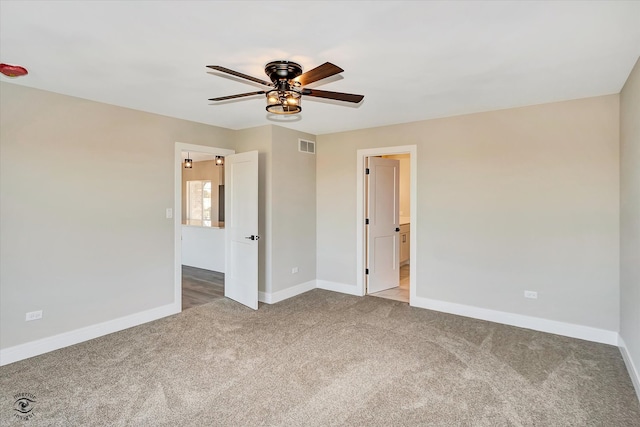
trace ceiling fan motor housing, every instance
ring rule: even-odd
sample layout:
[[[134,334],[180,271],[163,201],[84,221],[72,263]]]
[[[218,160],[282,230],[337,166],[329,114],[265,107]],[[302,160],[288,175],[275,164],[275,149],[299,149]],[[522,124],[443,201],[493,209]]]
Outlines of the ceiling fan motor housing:
[[[265,67],[265,72],[269,77],[273,83],[275,83],[280,80],[284,80],[286,81],[294,79],[302,74],[302,68],[300,64],[294,62],[288,61],[280,60],[268,63]]]

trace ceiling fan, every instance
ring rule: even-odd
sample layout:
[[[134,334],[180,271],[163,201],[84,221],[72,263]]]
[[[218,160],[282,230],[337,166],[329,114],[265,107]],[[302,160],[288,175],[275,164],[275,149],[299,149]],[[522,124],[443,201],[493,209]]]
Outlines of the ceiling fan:
[[[264,70],[272,83],[220,66],[208,64],[208,68],[259,83],[270,88],[265,90],[245,93],[208,99],[212,101],[221,101],[261,94],[266,94],[267,104],[266,110],[271,113],[278,114],[295,114],[302,111],[301,102],[303,95],[336,100],[355,103],[359,103],[365,96],[360,95],[304,88],[304,86],[345,71],[334,64],[327,62],[309,71],[302,73],[302,68],[300,64],[291,61],[279,60],[267,63]]]

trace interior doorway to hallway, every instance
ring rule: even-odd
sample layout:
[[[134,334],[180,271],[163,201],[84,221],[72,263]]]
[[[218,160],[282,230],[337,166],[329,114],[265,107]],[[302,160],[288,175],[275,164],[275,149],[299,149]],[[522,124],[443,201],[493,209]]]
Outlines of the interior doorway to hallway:
[[[181,241],[182,311],[224,297],[225,238],[224,231],[225,226],[224,215],[225,210],[224,197],[224,157],[213,153],[198,151],[183,150],[181,154],[181,207],[179,213],[181,220]]]
[[[216,156],[224,157],[233,154],[233,150],[175,142],[175,180],[174,207],[172,212],[167,211],[167,217],[174,216],[174,304],[182,310],[203,304],[224,295],[224,271],[226,248],[224,230],[224,205],[219,205],[224,198],[224,173],[223,166],[216,166]]]
[[[357,283],[362,295],[372,295],[411,303],[416,294],[417,273],[416,260],[418,259],[416,239],[418,226],[417,206],[417,147],[414,145],[363,149],[357,151],[357,226]],[[370,163],[371,158],[381,159],[384,164],[373,186],[383,190],[378,200],[371,200],[370,187],[371,172]],[[379,212],[386,231],[370,233],[373,223],[371,216]],[[370,280],[374,269],[382,265],[387,275],[380,281]],[[403,197],[400,203],[400,172],[403,179]],[[394,177],[392,158],[398,165],[398,176]],[[397,195],[389,194],[394,184],[398,184]],[[406,167],[401,169],[400,162]],[[387,230],[392,225],[391,233]]]

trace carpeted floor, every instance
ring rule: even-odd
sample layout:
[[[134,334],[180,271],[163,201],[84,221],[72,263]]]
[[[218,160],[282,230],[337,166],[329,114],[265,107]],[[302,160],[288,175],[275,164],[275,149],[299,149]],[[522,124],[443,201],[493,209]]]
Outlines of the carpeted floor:
[[[403,303],[372,297],[356,297],[315,289],[297,297],[253,311],[224,298],[157,321],[0,368],[0,425],[34,426],[340,426],[640,426],[640,407],[618,348],[410,307]],[[14,406],[18,392],[33,394],[33,417],[26,422],[15,417]]]

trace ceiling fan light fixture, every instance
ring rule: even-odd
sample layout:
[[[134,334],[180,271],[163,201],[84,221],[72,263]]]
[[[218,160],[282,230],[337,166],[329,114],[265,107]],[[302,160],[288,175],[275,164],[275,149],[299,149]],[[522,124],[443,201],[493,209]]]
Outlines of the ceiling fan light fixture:
[[[266,93],[267,105],[266,109],[269,113],[278,114],[295,114],[301,112],[301,94],[298,92],[290,90],[281,91],[273,90]]]

